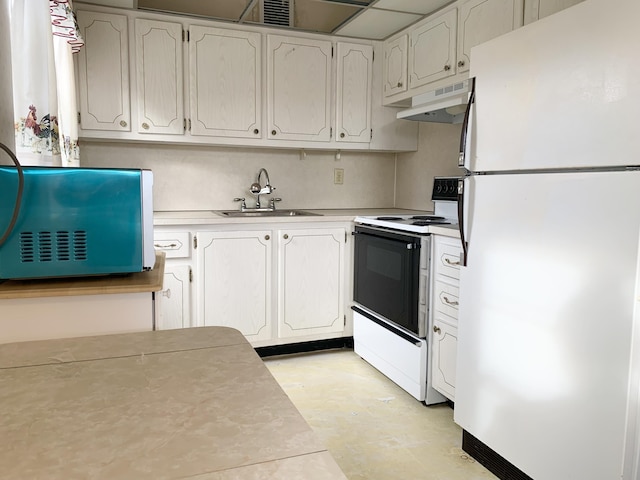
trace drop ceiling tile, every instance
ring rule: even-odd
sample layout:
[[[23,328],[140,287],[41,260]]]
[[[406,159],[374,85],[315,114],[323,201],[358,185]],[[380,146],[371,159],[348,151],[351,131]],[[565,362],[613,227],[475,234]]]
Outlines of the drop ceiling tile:
[[[452,2],[452,0],[379,0],[370,6],[374,8],[385,9],[426,15]]]
[[[338,35],[379,40],[385,39],[387,37],[409,25],[419,20],[423,16],[415,14],[387,11],[369,8],[349,22],[335,31],[334,33]]]

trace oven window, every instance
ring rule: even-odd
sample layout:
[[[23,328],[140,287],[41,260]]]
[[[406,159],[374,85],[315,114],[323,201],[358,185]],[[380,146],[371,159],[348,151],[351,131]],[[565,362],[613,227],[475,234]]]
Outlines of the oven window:
[[[369,245],[367,249],[367,262],[366,264],[371,273],[383,276],[393,281],[400,282],[402,275],[402,258],[399,253],[383,248],[377,247],[374,245]]]
[[[355,244],[354,289],[354,302],[417,334],[418,330],[418,295],[419,273],[419,242],[402,235],[395,237],[386,233],[384,237],[356,229]]]

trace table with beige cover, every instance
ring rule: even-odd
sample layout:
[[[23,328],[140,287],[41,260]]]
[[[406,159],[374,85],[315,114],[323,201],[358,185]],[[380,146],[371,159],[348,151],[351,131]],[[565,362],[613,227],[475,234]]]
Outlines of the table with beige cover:
[[[237,330],[223,326],[0,344],[0,476],[4,479],[215,479],[291,479],[322,480],[346,478],[249,344]]]

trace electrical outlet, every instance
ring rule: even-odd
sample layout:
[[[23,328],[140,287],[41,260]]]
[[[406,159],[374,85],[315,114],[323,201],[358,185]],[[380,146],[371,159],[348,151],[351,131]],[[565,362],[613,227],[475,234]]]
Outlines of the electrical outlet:
[[[334,171],[334,184],[338,185],[342,185],[344,182],[344,169],[340,168],[335,168]]]

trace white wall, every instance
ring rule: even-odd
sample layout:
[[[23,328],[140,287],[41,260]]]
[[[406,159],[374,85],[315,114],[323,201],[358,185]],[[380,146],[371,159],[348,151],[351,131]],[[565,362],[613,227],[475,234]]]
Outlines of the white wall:
[[[239,206],[231,200],[235,197],[246,197],[248,206],[253,207],[254,199],[247,191],[262,166],[268,170],[272,185],[276,187],[275,197],[283,198],[278,208],[385,208],[394,206],[395,174],[395,154],[342,152],[340,160],[335,160],[335,152],[306,151],[306,158],[302,158],[300,150],[286,150],[204,147],[200,146],[157,145],[85,142],[81,146],[81,165],[85,167],[130,167],[151,169],[154,173],[154,208],[159,211],[184,210],[233,209]],[[334,168],[344,168],[344,185],[334,185]]]
[[[10,22],[9,23],[10,0],[0,0],[0,141],[6,145],[12,150],[15,150],[14,123],[12,92],[11,59]],[[12,162],[3,151],[0,158],[0,163],[5,164]]]
[[[433,203],[431,199],[434,176],[460,176],[463,172],[457,167],[461,125],[456,125],[433,123],[420,123],[419,132],[419,144],[417,152],[398,154],[397,165],[397,178],[396,207],[420,210],[433,210]]]

